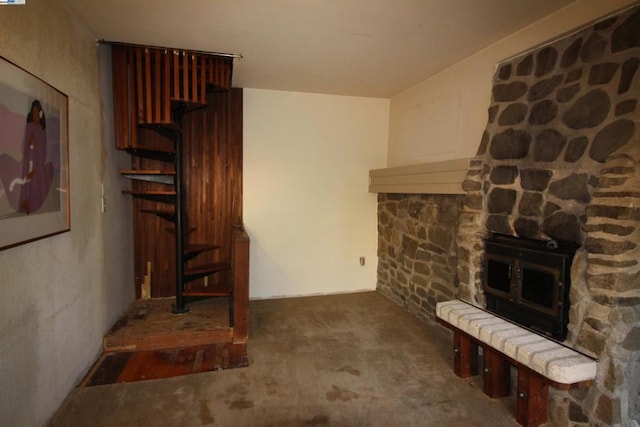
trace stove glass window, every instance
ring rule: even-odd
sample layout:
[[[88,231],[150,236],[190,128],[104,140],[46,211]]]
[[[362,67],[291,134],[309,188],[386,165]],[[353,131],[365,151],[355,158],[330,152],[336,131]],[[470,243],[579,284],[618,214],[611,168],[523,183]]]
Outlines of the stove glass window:
[[[555,275],[549,272],[543,271],[525,266],[522,266],[522,277],[521,296],[523,300],[549,308],[553,308],[554,296],[554,288],[557,282]]]
[[[509,263],[494,259],[488,259],[487,264],[487,286],[492,289],[508,293],[510,292],[511,268],[511,264]]]

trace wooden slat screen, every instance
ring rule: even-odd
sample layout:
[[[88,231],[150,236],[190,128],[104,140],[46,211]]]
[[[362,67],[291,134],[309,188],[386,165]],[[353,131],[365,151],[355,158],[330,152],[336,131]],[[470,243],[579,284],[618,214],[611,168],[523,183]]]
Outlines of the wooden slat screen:
[[[182,83],[182,91],[179,93],[174,93],[173,96],[174,99],[185,100],[189,100],[188,91],[189,86],[188,83],[189,74],[188,71],[189,69],[188,56],[187,52],[181,51],[182,64],[179,70],[180,76],[180,80]],[[174,69],[173,72],[177,72],[179,71]]]
[[[171,77],[170,72],[167,71],[171,69],[171,62],[172,56],[171,52],[165,51],[163,56],[164,60],[163,71],[163,90],[162,105],[163,109],[162,116],[163,121],[171,121],[171,115],[170,102],[166,102],[169,97],[171,85]]]
[[[206,62],[208,59],[208,57],[200,57],[199,72],[200,72],[199,79],[201,81],[205,81],[206,83],[206,70],[205,66]],[[201,102],[206,102],[206,85],[200,85],[200,90],[199,99],[203,101]]]
[[[130,77],[128,64],[128,51],[124,48],[120,46],[114,46],[112,49],[112,68],[114,116],[114,135],[116,148],[121,149],[127,148],[131,146],[130,122],[130,108],[129,97]]]
[[[227,89],[231,88],[232,58],[222,57],[184,50],[145,47],[141,46],[115,45],[112,47],[113,65],[114,96],[118,99],[114,101],[116,128],[116,147],[123,149],[137,146],[135,127],[140,124],[172,124],[171,101],[205,105],[207,92],[212,88]]]
[[[204,103],[205,101],[204,99],[200,99],[199,95],[200,93],[199,85],[203,86],[207,83],[198,81],[198,66],[197,64],[198,60],[198,56],[192,54],[191,57],[192,62],[191,63],[191,98],[194,102],[199,103]]]
[[[153,103],[153,93],[151,89],[152,78],[151,73],[151,65],[150,54],[149,49],[144,49],[143,59],[144,67],[144,71],[136,70],[143,73],[144,89],[144,101],[145,99],[144,108],[145,113],[144,116],[144,123],[153,123],[153,111],[152,107]]]
[[[166,56],[166,54],[162,54],[157,50],[152,51],[153,61],[153,87],[154,89],[153,94],[153,98],[154,116],[159,119],[162,120],[161,112],[163,109],[161,91],[164,87],[161,80],[161,73],[162,69],[161,64],[161,56]]]
[[[134,74],[136,78],[136,87],[137,115],[137,119],[136,124],[145,122],[144,118],[144,104],[143,81],[143,74],[141,71],[143,66],[142,59],[142,53],[140,49],[134,49],[135,61],[135,65]]]
[[[173,77],[172,79],[173,83],[172,90],[170,96],[171,98],[175,94],[180,94],[180,75],[179,71],[177,71],[172,73]],[[172,53],[173,55],[173,65],[172,70],[180,70],[180,52],[174,49]]]

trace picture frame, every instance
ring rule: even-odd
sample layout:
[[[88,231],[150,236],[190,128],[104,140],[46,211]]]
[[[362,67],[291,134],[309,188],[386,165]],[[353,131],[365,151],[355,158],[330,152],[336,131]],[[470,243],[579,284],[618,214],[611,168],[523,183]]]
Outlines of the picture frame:
[[[68,126],[68,96],[36,76],[0,56],[0,251],[9,248],[65,232],[70,230],[70,208]]]

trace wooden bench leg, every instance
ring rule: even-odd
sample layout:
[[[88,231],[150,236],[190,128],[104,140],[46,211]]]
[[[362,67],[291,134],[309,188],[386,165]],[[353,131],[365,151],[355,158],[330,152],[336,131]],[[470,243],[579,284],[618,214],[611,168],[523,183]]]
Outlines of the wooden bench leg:
[[[478,374],[478,345],[467,337],[457,332],[454,332],[453,342],[454,360],[454,371],[456,375],[462,378],[473,376]]]
[[[518,371],[517,403],[516,412],[516,419],[521,425],[529,427],[534,427],[547,422],[548,418],[548,385],[545,381],[544,377],[529,369],[520,367]]]
[[[492,348],[483,346],[483,387],[485,394],[493,398],[508,396],[510,393],[510,365],[497,351]]]

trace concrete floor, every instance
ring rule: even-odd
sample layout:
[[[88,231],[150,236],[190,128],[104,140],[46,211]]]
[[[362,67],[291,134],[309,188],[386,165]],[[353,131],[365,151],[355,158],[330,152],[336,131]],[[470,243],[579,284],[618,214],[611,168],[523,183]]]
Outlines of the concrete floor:
[[[250,309],[249,367],[151,381],[79,388],[72,391],[52,419],[51,426],[321,426],[517,426],[514,417],[515,403],[512,398],[493,400],[484,395],[478,379],[460,379],[452,373],[451,336],[447,330],[436,324],[425,324],[374,291],[342,295],[251,301]]]

